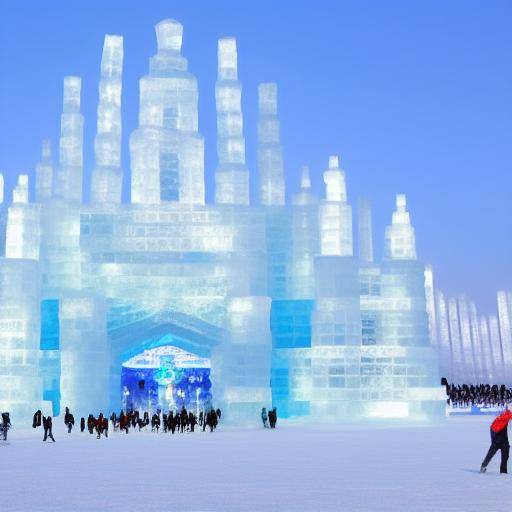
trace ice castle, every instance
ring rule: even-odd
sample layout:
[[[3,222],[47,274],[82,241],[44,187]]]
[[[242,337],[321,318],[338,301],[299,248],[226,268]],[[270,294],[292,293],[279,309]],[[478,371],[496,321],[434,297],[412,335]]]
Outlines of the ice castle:
[[[220,406],[232,422],[256,419],[262,407],[276,406],[281,417],[316,415],[328,418],[430,417],[444,414],[437,353],[430,341],[425,282],[425,266],[417,259],[414,234],[404,194],[396,195],[396,208],[384,235],[384,259],[374,262],[371,208],[366,200],[358,202],[357,229],[359,254],[354,254],[353,211],[347,196],[346,177],[337,156],[326,158],[324,198],[313,195],[307,167],[302,170],[299,190],[287,205],[276,83],[259,85],[258,156],[259,204],[250,204],[249,170],[246,164],[241,84],[238,79],[236,39],[226,37],[218,41],[218,78],[215,86],[218,166],[215,170],[215,204],[205,203],[204,139],[198,130],[198,87],[181,52],[183,27],[177,21],[165,20],[156,25],[157,53],[150,58],[149,74],[140,79],[139,127],[129,137],[131,175],[121,163],[123,37],[106,35],[103,49],[90,203],[83,202],[83,117],[80,111],[81,78],[65,77],[58,158],[53,159],[50,142],[45,141],[36,171],[35,202],[29,201],[28,175],[20,175],[9,205],[4,204],[1,182],[0,337],[0,410],[10,410],[13,416],[30,415],[37,409],[53,407],[54,414],[67,405],[78,415],[131,407]],[[121,203],[122,180],[131,178],[131,203]]]

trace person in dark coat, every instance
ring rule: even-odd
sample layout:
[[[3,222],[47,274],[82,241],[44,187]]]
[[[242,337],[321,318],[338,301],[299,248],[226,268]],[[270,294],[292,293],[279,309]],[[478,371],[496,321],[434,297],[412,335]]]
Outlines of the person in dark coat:
[[[507,409],[496,418],[491,425],[490,429],[491,439],[491,445],[485,458],[481,465],[480,472],[484,473],[486,470],[489,463],[498,450],[501,450],[501,456],[500,473],[506,474],[508,471],[508,467],[507,469],[510,448],[507,431],[509,422],[512,418],[512,412]]]
[[[198,420],[199,420],[198,422],[200,427],[204,426],[203,425],[204,415],[203,411],[200,411]]]
[[[96,421],[93,415],[91,414],[89,414],[87,421],[87,429],[88,427],[89,434],[93,434],[96,423]]]
[[[54,442],[55,442],[55,440],[52,433],[52,418],[51,416],[45,417],[43,416],[44,437],[42,441],[46,441],[48,437]]]
[[[84,432],[85,428],[85,419],[83,416],[80,421],[80,431],[83,432]]]
[[[66,407],[65,410],[64,422],[68,429],[68,433],[71,433],[74,423],[74,417],[70,412],[68,407]]]
[[[190,427],[190,431],[193,432],[194,432],[195,425],[197,424],[197,420],[195,416],[192,412],[189,412],[188,421],[188,423]]]
[[[41,410],[39,410],[34,414],[33,419],[32,427],[35,428],[41,426],[42,418],[41,420],[42,416]]]
[[[9,429],[13,425],[11,425],[9,412],[5,412],[1,414],[2,420],[2,422],[0,426],[3,439],[5,442],[7,439],[7,434]]]
[[[184,406],[182,409],[180,413],[180,432],[183,433],[185,428],[187,425],[188,418],[188,414]]]
[[[266,409],[267,408],[262,408],[261,415],[261,417],[264,428],[268,428],[268,415]]]
[[[216,410],[216,413],[218,421],[220,421],[221,417],[221,411],[218,407]]]

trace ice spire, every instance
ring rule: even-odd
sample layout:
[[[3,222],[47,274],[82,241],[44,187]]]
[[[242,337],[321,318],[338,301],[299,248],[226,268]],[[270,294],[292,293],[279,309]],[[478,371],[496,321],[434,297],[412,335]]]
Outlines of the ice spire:
[[[432,265],[426,265],[424,270],[425,288],[426,304],[429,323],[430,339],[432,345],[436,347],[438,346],[437,329],[437,319],[434,294],[434,278]]]
[[[365,198],[360,198],[358,202],[358,218],[359,250],[359,258],[362,263],[373,263],[373,248],[372,225],[372,215],[370,202]]]
[[[91,198],[92,203],[121,203],[121,198],[123,173],[121,167],[121,138],[122,130],[121,107],[123,56],[123,37],[116,35],[105,35],[101,65],[101,75],[99,87],[99,100],[97,114],[97,133],[94,146],[96,166],[92,173]]]
[[[243,136],[243,116],[241,106],[241,98],[242,86],[238,79],[237,66],[237,47],[235,38],[223,38],[218,40],[218,78],[216,83],[217,139],[218,166],[215,173],[215,202],[219,204],[249,204],[249,172],[246,166],[245,153],[245,140]]]
[[[36,202],[43,202],[51,198],[53,194],[53,167],[51,145],[51,141],[48,139],[44,139],[42,146],[42,154],[40,162],[36,165],[36,183],[35,190]]]
[[[391,225],[386,227],[385,236],[385,259],[416,260],[415,236],[414,229],[411,225],[409,213],[406,208],[406,196],[403,194],[397,194],[396,199],[396,209],[393,213]]]
[[[353,252],[352,237],[352,212],[351,208],[347,203],[347,198],[345,182],[345,173],[339,167],[339,160],[338,156],[331,156],[329,159],[329,167],[324,173],[324,181],[326,185],[326,198],[321,204],[319,213],[320,221],[320,246],[322,255],[352,256]]]
[[[507,368],[512,359],[512,319],[510,314],[511,308],[509,307],[507,293],[504,291],[498,291],[497,297],[499,329],[503,356]],[[506,377],[508,381],[512,380],[512,372],[509,371]]]
[[[83,117],[80,112],[81,78],[74,76],[64,77],[63,112],[61,118],[60,159],[60,165],[56,183],[56,195],[61,198],[67,201],[81,204],[82,198],[83,150]]]
[[[311,183],[309,170],[308,166],[302,166],[301,176],[300,189],[298,193],[294,194],[292,203],[295,205],[309,205],[318,203],[318,199],[311,191]]]
[[[280,141],[280,123],[277,114],[277,83],[261,83],[258,88],[259,104],[258,137],[258,163],[260,182],[260,200],[262,205],[285,205],[285,197],[284,166],[282,147]]]
[[[150,58],[150,73],[140,79],[140,88],[139,127],[131,134],[130,141],[131,171],[131,199],[133,203],[154,204],[176,202],[188,204],[205,204],[204,164],[204,139],[198,131],[198,91],[196,78],[189,72],[187,59],[180,54],[184,27],[178,22],[169,18],[155,25],[158,53]]]
[[[20,203],[25,204],[29,202],[29,188],[28,190],[29,184],[28,175],[24,174],[18,176],[18,180],[16,185],[13,191],[13,203]]]

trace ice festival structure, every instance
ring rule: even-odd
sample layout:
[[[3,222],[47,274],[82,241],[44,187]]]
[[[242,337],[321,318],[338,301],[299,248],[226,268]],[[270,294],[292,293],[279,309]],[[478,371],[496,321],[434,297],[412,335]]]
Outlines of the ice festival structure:
[[[384,259],[374,262],[371,205],[363,199],[358,205],[358,254],[354,254],[353,209],[348,199],[345,173],[337,156],[326,157],[325,196],[314,196],[306,167],[290,204],[285,201],[284,159],[280,139],[277,84],[269,83],[259,85],[258,150],[259,204],[250,204],[249,171],[247,167],[236,39],[224,38],[218,41],[218,78],[215,86],[218,164],[215,171],[215,203],[205,203],[204,139],[198,129],[198,87],[181,52],[182,24],[166,19],[156,26],[157,52],[150,60],[149,74],[140,79],[139,127],[129,135],[131,175],[121,162],[123,37],[107,35],[104,41],[89,204],[82,200],[84,159],[80,77],[65,77],[60,142],[55,156],[46,141],[36,171],[35,202],[29,201],[28,176],[20,175],[9,205],[4,204],[2,184],[0,287],[0,410],[10,410],[13,416],[30,415],[38,408],[53,406],[54,414],[67,405],[78,415],[131,407],[155,408],[220,406],[229,421],[257,420],[261,407],[277,406],[280,416],[369,417],[429,417],[444,414],[443,391],[439,384],[438,355],[430,340],[425,288],[425,267],[418,259],[405,195],[396,195],[396,208],[384,235]],[[131,178],[131,203],[121,203],[122,182]]]

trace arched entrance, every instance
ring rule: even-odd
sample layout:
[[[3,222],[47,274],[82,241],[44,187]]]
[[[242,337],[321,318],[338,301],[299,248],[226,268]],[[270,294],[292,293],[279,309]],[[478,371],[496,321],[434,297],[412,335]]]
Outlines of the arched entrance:
[[[187,410],[200,411],[210,407],[212,402],[210,372],[211,366],[209,358],[201,357],[169,344],[145,350],[123,363],[121,373],[121,382],[122,404],[124,410],[145,410],[149,411],[164,410],[180,410],[184,406]],[[167,337],[169,342],[172,342],[172,337]]]
[[[179,408],[183,405],[188,408],[206,407],[212,402],[210,373],[211,367],[210,358],[214,347],[221,343],[225,335],[223,330],[218,327],[191,316],[173,311],[157,312],[159,313],[139,315],[137,319],[121,324],[114,320],[109,326],[109,338],[111,349],[111,373],[110,402],[114,409],[127,408],[150,410]]]

